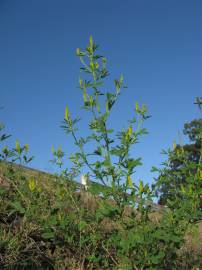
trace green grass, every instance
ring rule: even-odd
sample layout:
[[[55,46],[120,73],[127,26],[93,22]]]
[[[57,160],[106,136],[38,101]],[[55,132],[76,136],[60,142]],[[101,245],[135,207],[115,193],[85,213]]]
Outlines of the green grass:
[[[0,169],[0,269],[70,269],[74,270],[83,269],[126,269],[119,265],[117,254],[111,249],[108,250],[106,245],[108,237],[123,229],[118,220],[107,218],[103,218],[101,222],[96,222],[97,209],[102,206],[102,199],[96,195],[81,190],[81,185],[58,176],[42,172],[24,167],[0,162]],[[190,269],[194,266],[199,268],[202,267],[202,251],[201,247],[202,235],[202,222],[198,222],[197,227],[193,232],[187,233],[185,245],[178,252],[178,256],[177,261],[178,269]],[[152,213],[150,217],[154,224],[158,224],[162,214],[158,211]],[[131,210],[127,207],[125,215],[126,220],[131,214]],[[113,201],[110,201],[108,206],[113,205]],[[91,183],[100,188],[99,184]]]

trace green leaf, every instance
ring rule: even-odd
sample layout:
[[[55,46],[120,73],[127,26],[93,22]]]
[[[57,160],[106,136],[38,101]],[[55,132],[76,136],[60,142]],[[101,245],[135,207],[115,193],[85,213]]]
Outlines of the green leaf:
[[[25,212],[25,208],[21,205],[22,204],[18,201],[14,202],[11,202],[10,205],[14,207],[15,210],[22,214],[26,213]]]
[[[108,129],[107,128],[106,133],[111,134],[115,131],[112,129]]]
[[[81,52],[80,48],[77,48],[76,51],[76,55],[82,57],[80,56],[85,56],[85,53],[83,52]]]
[[[165,257],[165,253],[162,251],[161,251],[156,255],[151,256],[151,260],[152,264],[158,265],[163,261],[161,260]]]
[[[105,156],[105,159],[103,163],[104,166],[107,167],[111,165],[110,161],[110,157],[109,156]]]
[[[0,185],[0,194],[1,196],[7,193],[7,191],[5,187],[1,187]]]
[[[112,148],[110,152],[111,154],[117,156],[121,156],[123,154],[124,150],[124,148],[119,146],[115,146],[117,147]]]
[[[99,147],[94,151],[95,154],[101,156],[102,154],[102,149],[103,148]]]
[[[106,105],[106,113],[109,114],[109,104],[107,100]]]
[[[9,138],[10,137],[12,136],[10,135],[3,134],[2,136],[1,134],[0,141],[3,141]]]
[[[52,232],[45,232],[44,234],[43,232],[41,236],[45,239],[51,239],[55,237],[55,234]]]
[[[80,231],[81,230],[82,231],[83,230],[87,227],[87,223],[83,220],[81,220],[78,225]]]
[[[127,161],[127,165],[128,169],[132,171],[134,168],[135,167],[136,167],[140,165],[142,165],[141,160],[141,158],[136,158],[138,159],[128,159]]]
[[[159,172],[159,169],[154,166],[152,166],[151,172]]]

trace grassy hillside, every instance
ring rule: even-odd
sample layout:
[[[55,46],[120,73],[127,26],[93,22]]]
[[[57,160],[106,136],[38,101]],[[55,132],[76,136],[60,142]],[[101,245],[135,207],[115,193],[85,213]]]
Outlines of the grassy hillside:
[[[119,232],[124,230],[124,226],[116,216],[110,216],[103,210],[116,211],[110,206],[115,206],[112,199],[107,202],[97,196],[83,190],[80,185],[57,176],[19,166],[0,162],[0,191],[1,195],[0,204],[0,269],[116,269],[128,269],[119,260],[118,250],[114,250],[108,241],[111,236],[115,237]],[[202,265],[202,249],[200,244],[202,240],[202,222],[198,222],[196,227],[192,227],[186,234],[186,242],[177,252],[178,256],[176,260],[176,269],[201,269]],[[150,228],[145,227],[148,231],[153,226],[154,230],[159,226],[163,213],[159,212],[150,213],[151,224],[149,223]],[[128,221],[131,218],[136,218],[137,228],[140,226],[138,213],[134,214],[130,207],[126,207],[122,218]],[[147,267],[143,268],[137,266],[135,269],[175,269],[173,268],[151,268]]]

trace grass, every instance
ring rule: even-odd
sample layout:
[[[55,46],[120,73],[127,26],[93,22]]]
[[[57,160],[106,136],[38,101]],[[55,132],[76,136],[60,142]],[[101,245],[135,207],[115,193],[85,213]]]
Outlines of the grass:
[[[70,269],[74,270],[83,269],[114,269],[110,265],[102,268],[96,268],[93,263],[85,259],[90,256],[94,247],[90,245],[86,245],[86,236],[92,237],[91,241],[99,234],[102,240],[115,230],[121,229],[118,222],[112,221],[108,218],[103,219],[102,223],[90,222],[87,227],[85,223],[81,224],[82,216],[85,216],[85,221],[95,218],[96,209],[100,207],[101,198],[88,192],[83,191],[81,185],[72,181],[69,181],[58,176],[42,172],[24,167],[0,162],[0,190],[1,194],[0,205],[0,269]],[[179,250],[178,263],[178,269],[191,269],[195,265],[202,268],[202,221],[197,223],[195,228],[187,232],[186,241],[183,247]],[[161,218],[161,208],[155,205],[157,211],[153,211],[150,215],[151,220],[158,223]],[[105,256],[110,256],[109,261],[115,260],[112,254],[106,250],[105,255],[102,246],[102,241],[97,239],[96,248]],[[29,187],[30,179],[35,179],[35,186],[32,192]],[[131,215],[131,210],[129,206],[125,210],[125,217]],[[100,184],[92,183],[98,187]],[[113,200],[109,202],[113,205]],[[83,246],[88,247],[83,250]],[[81,241],[83,238],[84,244]]]

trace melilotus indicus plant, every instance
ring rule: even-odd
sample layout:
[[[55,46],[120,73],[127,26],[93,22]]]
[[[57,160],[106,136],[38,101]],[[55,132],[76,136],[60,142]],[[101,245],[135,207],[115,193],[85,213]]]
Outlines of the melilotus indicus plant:
[[[131,149],[143,134],[148,133],[142,126],[144,120],[148,118],[145,105],[140,106],[136,101],[135,109],[135,115],[130,121],[129,119],[127,128],[123,128],[120,132],[116,133],[109,126],[111,111],[117,102],[121,92],[125,88],[123,75],[118,79],[114,80],[114,91],[110,92],[102,91],[104,80],[109,74],[106,67],[107,59],[97,53],[98,46],[94,42],[92,36],[86,49],[83,51],[78,48],[76,53],[80,60],[82,65],[81,70],[86,75],[87,79],[81,76],[79,79],[79,85],[83,98],[83,109],[92,115],[89,123],[90,135],[86,137],[79,136],[77,126],[80,118],[73,118],[68,106],[66,107],[64,121],[62,126],[67,134],[71,134],[78,149],[76,153],[71,155],[71,160],[73,163],[73,169],[67,174],[70,178],[81,172],[82,166],[88,171],[87,175],[91,180],[95,180],[103,185],[96,188],[91,185],[88,190],[91,194],[101,195],[102,200],[97,200],[98,206],[94,215],[87,214],[81,207],[77,205],[80,210],[79,219],[83,219],[80,225],[81,230],[79,232],[80,236],[79,241],[82,245],[82,251],[89,263],[95,266],[107,269],[174,269],[177,255],[177,251],[181,246],[183,242],[184,230],[178,223],[182,222],[178,219],[175,223],[173,211],[166,209],[161,220],[155,222],[151,221],[150,215],[152,214],[151,204],[150,204],[153,192],[150,189],[148,183],[144,185],[142,180],[138,184],[134,182],[134,175],[136,167],[141,164],[141,159],[131,157]],[[103,238],[103,228],[100,226],[106,226],[106,219],[113,229],[106,232]],[[90,150],[93,144],[95,146],[94,150]]]
[[[106,68],[107,59],[96,52],[98,47],[94,42],[91,36],[89,43],[85,51],[81,51],[78,47],[76,53],[82,64],[81,71],[88,75],[88,80],[81,77],[79,79],[79,87],[83,96],[83,109],[92,114],[92,118],[89,123],[90,135],[86,137],[81,137],[77,135],[77,128],[78,118],[73,119],[67,106],[65,110],[65,117],[63,127],[67,133],[71,133],[75,143],[78,147],[79,151],[72,155],[71,159],[77,168],[77,173],[81,172],[78,168],[85,166],[88,170],[88,174],[91,179],[95,179],[105,186],[110,186],[113,199],[119,204],[128,199],[122,195],[129,190],[134,193],[138,191],[140,195],[144,194],[150,194],[148,185],[144,186],[142,180],[138,188],[133,182],[133,178],[136,166],[141,165],[141,158],[136,159],[130,156],[130,152],[132,147],[138,140],[140,136],[147,133],[142,124],[148,117],[146,114],[147,110],[144,104],[141,108],[137,102],[135,105],[135,111],[136,115],[129,121],[128,127],[115,134],[113,129],[109,128],[110,113],[117,102],[124,85],[124,79],[122,75],[114,81],[113,87],[115,90],[111,92],[102,91],[104,80],[109,74]],[[87,144],[95,145],[95,149],[89,153]]]
[[[4,146],[6,147],[3,147],[0,153],[0,161],[2,160],[6,160],[11,157],[12,157],[12,152],[7,148],[9,147]],[[0,123],[0,132],[3,134],[0,134],[0,142],[1,144],[11,136],[12,135],[9,135],[5,133],[3,133],[3,131],[5,127],[3,123]]]
[[[19,162],[19,164],[27,164],[33,160],[33,156],[29,157],[27,155],[29,148],[28,144],[26,144],[23,146],[21,146],[18,140],[17,140],[13,149],[9,149],[8,146],[4,146],[0,155],[0,158],[4,161]]]
[[[29,148],[28,144],[26,144],[23,146],[21,146],[18,140],[17,140],[13,149],[9,149],[8,146],[4,146],[1,150],[0,155],[0,160],[7,161],[11,160],[13,162],[19,162],[20,164],[24,163],[26,164],[32,161],[33,157],[28,157],[27,155]],[[2,143],[10,137],[12,136],[5,133],[2,134],[0,134],[0,143]],[[4,124],[0,123],[0,133],[2,133],[5,127]]]
[[[61,146],[57,149],[54,148],[54,146],[52,146],[51,151],[54,157],[51,161],[50,159],[50,162],[56,165],[60,168],[63,166],[63,158],[65,154],[62,150]]]

